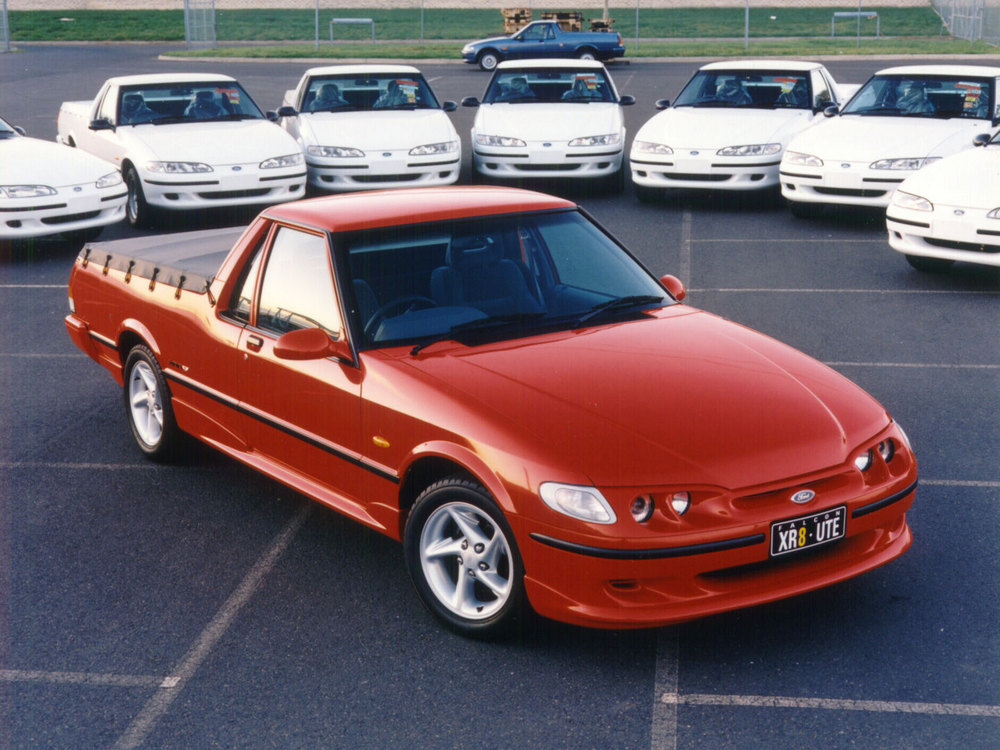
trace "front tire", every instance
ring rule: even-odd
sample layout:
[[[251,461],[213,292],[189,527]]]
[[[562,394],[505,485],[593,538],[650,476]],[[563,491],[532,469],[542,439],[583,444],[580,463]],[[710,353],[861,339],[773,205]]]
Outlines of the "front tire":
[[[433,483],[419,495],[411,510],[404,533],[404,551],[408,572],[425,606],[450,629],[466,637],[491,638],[508,633],[524,615],[525,603],[523,567],[513,534],[502,512],[484,487],[473,481],[456,476]]]
[[[916,270],[927,273],[943,273],[948,271],[953,265],[955,261],[949,259],[920,256],[906,254],[905,257],[908,263]]]
[[[481,70],[488,72],[492,72],[496,68],[500,61],[497,53],[491,50],[485,50],[478,55],[477,62]]]
[[[170,457],[177,449],[181,436],[172,411],[171,396],[161,369],[152,351],[144,345],[137,345],[131,349],[126,360],[124,371],[125,386],[123,393],[127,416],[134,439],[142,452],[152,460],[163,461]]]
[[[814,203],[794,201],[788,201],[788,206],[793,216],[800,219],[813,219],[817,218],[822,214],[824,206],[820,203]]]
[[[140,177],[133,167],[127,167],[124,178],[128,192],[128,196],[126,204],[126,214],[129,224],[136,228],[149,228],[152,224],[152,209],[145,199]]]

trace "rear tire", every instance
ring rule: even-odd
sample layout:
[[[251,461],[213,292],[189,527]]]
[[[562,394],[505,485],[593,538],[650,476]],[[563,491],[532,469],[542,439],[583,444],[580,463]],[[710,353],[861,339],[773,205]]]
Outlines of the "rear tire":
[[[927,273],[943,273],[948,271],[953,265],[955,261],[947,259],[911,255],[907,254],[905,257],[908,263],[916,270]]]
[[[176,423],[172,409],[171,395],[160,367],[153,352],[144,345],[137,345],[130,350],[125,364],[123,397],[130,428],[137,445],[148,458],[155,461],[165,461],[175,453],[181,440],[181,432]]]
[[[508,634],[525,615],[524,570],[513,533],[503,513],[485,488],[473,481],[459,477],[451,477],[432,484],[421,493],[410,512],[404,532],[404,553],[408,572],[424,605],[450,629],[464,636],[476,638],[493,638]]]
[[[577,54],[577,59],[584,60],[595,60],[597,59],[595,50],[591,48],[584,48],[579,50]]]

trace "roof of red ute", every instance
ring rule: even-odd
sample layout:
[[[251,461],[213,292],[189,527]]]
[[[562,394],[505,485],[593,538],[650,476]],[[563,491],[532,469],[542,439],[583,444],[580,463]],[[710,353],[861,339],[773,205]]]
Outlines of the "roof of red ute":
[[[570,201],[536,192],[514,188],[481,186],[464,186],[360,192],[329,196],[276,205],[264,211],[266,216],[281,220],[335,232],[518,212],[566,208],[573,208],[577,205]]]

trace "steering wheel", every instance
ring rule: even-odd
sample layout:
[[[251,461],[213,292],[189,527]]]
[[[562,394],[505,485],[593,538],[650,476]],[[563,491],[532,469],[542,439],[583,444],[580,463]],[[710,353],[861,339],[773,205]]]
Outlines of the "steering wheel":
[[[408,295],[403,297],[392,300],[381,306],[375,311],[364,326],[364,334],[367,339],[373,340],[373,335],[382,321],[388,317],[396,317],[389,314],[395,312],[397,316],[418,309],[425,309],[438,306],[437,302],[429,297],[418,295]]]

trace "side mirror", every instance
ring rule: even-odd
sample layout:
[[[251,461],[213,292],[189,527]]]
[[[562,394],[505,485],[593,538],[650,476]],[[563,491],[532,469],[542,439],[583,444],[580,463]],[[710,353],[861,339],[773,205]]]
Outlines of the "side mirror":
[[[456,102],[449,100],[445,100],[442,105],[442,110],[445,112],[452,112],[457,110],[458,106]]]
[[[115,130],[115,127],[109,119],[105,118],[100,118],[91,121],[89,124],[89,129],[93,131],[110,130]]]
[[[686,298],[686,290],[682,281],[674,275],[668,274],[661,277],[660,281],[670,294],[679,302]]]
[[[622,106],[627,106],[634,105],[636,101],[634,96],[628,95],[624,95],[620,97],[618,104]]]
[[[976,147],[982,147],[988,144],[991,140],[991,134],[987,133],[983,133],[975,136],[973,140],[973,145]]]
[[[280,336],[274,345],[273,351],[275,356],[280,359],[297,361],[321,359],[329,357],[337,357],[348,360],[352,359],[350,348],[346,341],[341,338],[334,339],[325,331],[319,328],[304,328],[291,331]]]
[[[818,113],[821,112],[825,112],[826,109],[832,106],[836,106],[832,100],[826,99],[822,99],[817,102],[814,108],[814,112]]]
[[[278,118],[295,117],[299,115],[298,111],[294,107],[290,106],[283,106],[278,109],[276,114]]]
[[[19,134],[19,135],[26,136],[26,132],[25,128],[22,127],[17,125],[13,125],[15,126],[12,126],[15,132]]]
[[[475,96],[469,96],[462,99],[461,104],[464,107],[476,107],[480,106],[480,102]]]
[[[838,115],[841,109],[836,105],[831,105],[824,108],[823,111],[824,116],[828,117],[832,117]]]
[[[656,101],[655,106],[657,110],[664,110],[670,107],[670,99],[665,98]]]

